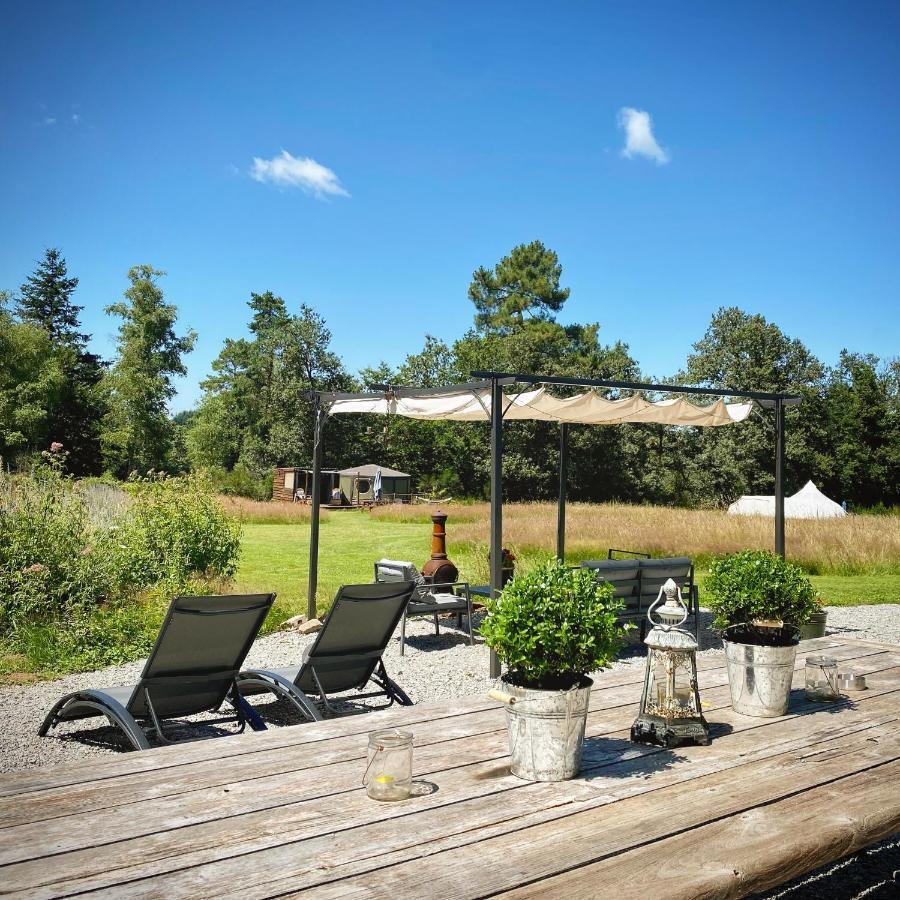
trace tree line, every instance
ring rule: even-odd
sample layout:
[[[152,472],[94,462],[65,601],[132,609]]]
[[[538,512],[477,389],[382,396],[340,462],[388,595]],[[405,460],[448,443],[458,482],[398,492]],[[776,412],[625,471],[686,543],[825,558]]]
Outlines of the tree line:
[[[129,284],[122,301],[105,306],[105,311],[119,320],[114,361],[103,360],[86,348],[91,337],[81,331],[80,314],[83,308],[73,301],[79,279],[69,276],[65,259],[58,249],[49,249],[17,294],[7,291],[0,294],[0,456],[9,464],[26,464],[53,443],[66,448],[69,471],[78,476],[108,473],[120,477],[152,470],[176,470],[182,467],[184,454],[179,452],[179,428],[169,415],[168,404],[175,392],[171,378],[187,373],[182,357],[192,349],[196,335],[190,331],[178,337],[175,331],[177,308],[166,303],[158,282],[163,273],[145,265],[134,266],[127,274]]]
[[[159,272],[146,265],[130,269],[124,299],[105,308],[119,320],[115,360],[104,362],[88,351],[73,296],[77,287],[59,251],[51,249],[16,295],[7,292],[0,306],[0,455],[20,465],[55,440],[65,445],[74,474],[110,473],[120,478],[133,471],[203,469],[214,472],[227,490],[266,495],[266,478],[277,465],[309,465],[311,454],[312,390],[358,390],[373,382],[430,387],[469,380],[471,370],[488,369],[625,381],[648,380],[624,342],[602,342],[599,323],[563,324],[557,320],[569,296],[557,254],[538,241],[516,247],[494,266],[477,268],[467,291],[475,312],[471,328],[453,343],[426,335],[422,348],[394,367],[384,362],[351,374],[331,347],[332,336],[322,315],[305,303],[294,310],[270,291],[250,294],[247,337],[227,339],[201,387],[203,394],[195,409],[170,417],[167,406],[196,335],[176,333],[177,310],[163,299]],[[803,343],[760,315],[723,306],[695,342],[683,368],[666,379],[678,384],[799,393],[804,402],[787,410],[786,487],[792,492],[811,479],[830,496],[858,507],[900,504],[900,361],[844,350],[833,365],[822,364]],[[771,412],[760,410],[738,427],[697,429],[635,424],[612,427],[574,426],[570,433],[570,497],[581,500],[717,506],[746,493],[773,492],[773,428]],[[325,447],[325,467],[341,468],[371,462],[410,472],[418,489],[460,496],[484,496],[488,481],[488,425],[356,416],[330,420]],[[552,423],[516,422],[505,425],[504,488],[511,499],[543,499],[555,496],[559,430]]]

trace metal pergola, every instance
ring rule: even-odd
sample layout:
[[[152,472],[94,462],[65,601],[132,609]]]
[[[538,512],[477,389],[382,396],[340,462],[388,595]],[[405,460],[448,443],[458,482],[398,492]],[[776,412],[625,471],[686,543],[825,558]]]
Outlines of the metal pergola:
[[[513,384],[598,388],[644,392],[738,398],[755,401],[760,407],[774,409],[775,453],[775,524],[774,543],[777,554],[785,556],[784,499],[784,459],[785,407],[800,404],[800,395],[678,385],[657,384],[490,371],[473,371],[470,376],[479,381],[463,385],[434,388],[417,388],[376,385],[367,393],[347,393],[313,392],[315,409],[308,598],[308,614],[311,619],[316,613],[316,602],[321,494],[320,477],[323,451],[324,427],[329,412],[322,405],[344,399],[380,399],[389,396],[423,397],[445,393],[455,388],[462,390],[490,389],[491,483],[490,562],[491,596],[497,596],[501,590],[502,572],[502,472],[504,401],[503,386]],[[559,494],[558,503],[556,556],[564,560],[569,423],[560,422]],[[490,677],[500,676],[499,659],[491,652]]]

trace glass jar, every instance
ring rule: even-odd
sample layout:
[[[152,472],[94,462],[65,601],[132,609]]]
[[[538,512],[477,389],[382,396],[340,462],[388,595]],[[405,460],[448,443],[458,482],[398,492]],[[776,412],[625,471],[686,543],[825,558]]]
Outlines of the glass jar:
[[[837,660],[833,657],[820,655],[806,657],[805,678],[805,695],[807,700],[814,701],[834,701],[841,697],[837,682]]]
[[[382,801],[406,800],[410,795],[412,782],[412,768],[413,736],[411,732],[392,729],[373,732],[369,736],[366,771],[363,779],[369,798]]]

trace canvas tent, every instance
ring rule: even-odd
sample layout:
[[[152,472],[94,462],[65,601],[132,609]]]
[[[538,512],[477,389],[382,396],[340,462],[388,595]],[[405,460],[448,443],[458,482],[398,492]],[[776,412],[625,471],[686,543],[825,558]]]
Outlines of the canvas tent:
[[[373,502],[377,499],[375,494],[376,480],[380,477],[381,496],[385,499],[409,499],[411,492],[411,475],[389,468],[368,464],[341,470],[339,473],[342,502],[354,505],[367,502]]]
[[[830,499],[819,490],[811,480],[794,495],[786,497],[784,503],[784,518],[801,518],[810,519],[839,517],[847,514],[842,506]],[[775,516],[775,496],[744,495],[728,507],[728,513],[735,515]]]
[[[776,551],[784,555],[783,480],[785,407],[801,402],[797,395],[704,387],[625,382],[520,373],[471,372],[480,382],[436,388],[414,388],[372,385],[369,393],[357,394],[314,392],[315,414],[313,449],[314,468],[317,472],[322,464],[325,423],[329,417],[344,414],[397,415],[426,420],[490,422],[490,549],[492,594],[500,594],[502,578],[502,428],[504,419],[558,422],[560,430],[557,555],[564,560],[566,490],[568,457],[568,432],[571,425],[613,425],[631,422],[646,422],[678,426],[729,426],[746,420],[756,406],[774,409],[776,510],[774,531]],[[320,495],[317,489],[312,498],[308,600],[309,615],[314,617],[317,579]],[[550,391],[555,386],[586,389],[574,396],[556,396]],[[499,676],[499,660],[491,653],[491,676]],[[597,395],[597,389],[619,392],[613,400]],[[706,406],[693,401],[702,397],[717,398]],[[647,393],[667,396],[658,400],[641,396]],[[725,397],[742,401],[726,403]]]

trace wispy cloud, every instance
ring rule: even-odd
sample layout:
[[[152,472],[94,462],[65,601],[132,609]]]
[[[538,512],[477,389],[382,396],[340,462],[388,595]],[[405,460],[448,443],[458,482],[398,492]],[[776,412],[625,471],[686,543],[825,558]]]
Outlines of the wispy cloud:
[[[621,152],[622,156],[629,159],[638,156],[653,160],[658,165],[663,165],[669,162],[670,158],[669,154],[657,141],[653,133],[652,120],[648,112],[629,107],[624,107],[619,110],[618,117],[619,127],[625,131],[625,145]]]
[[[46,126],[52,126],[56,124],[57,120],[55,117],[50,116],[46,116],[43,120],[42,124]]]
[[[77,113],[73,113],[71,116],[71,122],[76,126],[80,124],[81,120],[81,116]]]
[[[296,187],[319,198],[330,195],[350,197],[348,191],[344,188],[335,172],[310,157],[296,158],[284,149],[281,154],[271,159],[254,158],[250,174],[253,179],[263,183],[270,183],[282,187]]]

